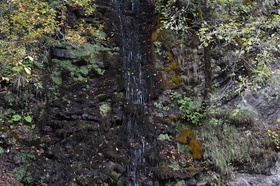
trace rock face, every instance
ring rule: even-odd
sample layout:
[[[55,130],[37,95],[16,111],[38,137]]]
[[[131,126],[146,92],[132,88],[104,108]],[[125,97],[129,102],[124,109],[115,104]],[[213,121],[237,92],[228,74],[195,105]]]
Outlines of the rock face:
[[[186,129],[182,126],[191,123],[185,118],[180,118],[178,103],[169,96],[174,92],[197,97],[193,103],[200,104],[202,99],[201,94],[203,90],[203,49],[197,46],[197,37],[191,42],[178,45],[170,45],[167,40],[166,34],[158,30],[151,34],[154,28],[153,1],[97,0],[99,16],[103,19],[106,32],[114,36],[109,38],[120,50],[102,51],[96,56],[84,56],[79,59],[72,51],[62,47],[52,48],[49,69],[51,74],[54,61],[65,60],[65,69],[70,64],[81,76],[80,81],[73,81],[71,72],[62,70],[60,85],[54,85],[51,80],[50,74],[44,74],[44,90],[35,98],[32,110],[39,135],[34,139],[23,141],[23,145],[36,154],[36,161],[29,162],[24,168],[24,174],[22,180],[26,185],[115,185],[119,186],[128,185],[158,186],[163,185],[198,185],[202,186],[217,183],[220,178],[214,174],[213,178],[205,181],[198,176],[211,170],[218,171],[203,154],[207,146],[198,140],[200,136],[186,135]],[[276,90],[264,90],[263,94],[256,92],[245,92],[242,98],[237,90],[238,82],[232,80],[230,73],[243,74],[241,69],[231,69],[230,56],[226,51],[218,56],[212,56],[213,70],[213,78],[219,85],[213,97],[223,95],[221,99],[212,101],[220,106],[220,113],[215,113],[215,120],[219,118],[224,110],[232,111],[239,105],[245,114],[240,123],[234,117],[227,120],[249,136],[254,133],[253,128],[277,127],[280,116],[280,104],[277,99]],[[241,165],[232,160],[238,170],[234,170],[235,178],[226,182],[230,186],[261,186],[265,185],[274,186],[280,185],[280,154],[276,157],[263,151],[258,154],[251,154],[255,160],[250,166],[245,163]],[[10,147],[4,147],[7,152],[13,149],[11,155],[0,154],[1,160],[9,159],[12,163],[6,162],[5,166],[11,164],[10,169],[21,166],[24,158],[15,155],[19,150],[8,143],[6,138],[1,136],[1,143]],[[22,185],[0,166],[0,185]],[[92,68],[98,71],[101,67],[106,73],[89,73],[85,68],[88,58],[94,58],[98,64]],[[151,45],[155,41],[161,41],[165,51],[159,56],[153,55],[155,48]],[[218,131],[217,140],[221,140],[223,131],[229,137],[232,131],[227,128],[218,129],[218,122],[213,130]],[[243,138],[236,139],[237,143],[231,143],[232,150],[242,143]],[[225,145],[233,139],[226,138]],[[27,175],[32,175],[32,180],[26,179]],[[213,67],[226,69],[221,72]],[[248,154],[250,149],[241,149]],[[202,168],[204,163],[208,165],[207,169]],[[197,111],[192,109],[187,115]],[[256,130],[261,134],[267,131]],[[189,58],[183,58],[182,53]],[[74,65],[68,61],[75,61]],[[0,132],[6,132],[1,128]],[[257,138],[255,143],[259,143]]]
[[[51,52],[51,55],[55,58],[59,58],[70,59],[74,59],[76,58],[75,54],[71,53],[70,51],[65,48],[53,48]]]
[[[260,121],[265,123],[268,125],[274,126],[278,124],[279,122],[280,121],[276,121],[280,118],[280,104],[276,94],[277,94],[277,90],[269,89],[265,90],[262,90],[265,92],[261,93],[257,92],[248,93],[245,97],[244,99],[247,101],[247,105],[249,105],[257,111],[259,117],[258,118]]]
[[[275,165],[271,167],[271,169],[268,174],[258,174],[240,173],[236,174],[234,179],[230,180],[227,184],[230,186],[265,186],[263,185],[272,186],[276,186],[280,185],[280,153],[278,153],[278,159],[275,164]]]

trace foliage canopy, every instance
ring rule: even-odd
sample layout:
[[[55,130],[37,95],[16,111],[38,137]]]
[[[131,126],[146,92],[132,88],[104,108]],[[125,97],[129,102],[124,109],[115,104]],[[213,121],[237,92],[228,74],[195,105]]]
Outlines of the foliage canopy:
[[[101,34],[99,33],[104,26],[100,24],[98,28],[92,24],[86,24],[85,20],[81,19],[75,19],[71,22],[69,18],[69,9],[76,9],[85,16],[91,16],[96,9],[94,2],[90,0],[53,1],[52,0],[46,1],[27,0],[23,1],[19,0],[15,0],[11,1],[0,1],[0,62],[1,68],[0,73],[2,77],[2,81],[13,84],[15,89],[21,87],[24,83],[28,82],[39,83],[39,78],[38,73],[36,73],[34,69],[42,67],[42,63],[46,58],[49,47],[63,42],[74,47],[78,47],[87,41],[88,38],[94,36],[98,39],[103,39]]]
[[[256,90],[261,86],[274,85],[279,82],[276,77],[278,73],[276,63],[279,59],[280,44],[280,4],[275,1],[268,0],[262,1],[251,1],[246,0],[242,1],[234,0],[215,0],[197,1],[189,0],[185,1],[181,0],[158,0],[156,6],[156,10],[161,18],[161,29],[170,30],[174,31],[180,36],[181,40],[178,40],[183,44],[186,40],[195,36],[199,37],[200,46],[205,48],[210,46],[207,50],[215,48],[222,48],[235,56],[233,64],[245,66],[247,76],[239,76],[240,87],[249,87]]]

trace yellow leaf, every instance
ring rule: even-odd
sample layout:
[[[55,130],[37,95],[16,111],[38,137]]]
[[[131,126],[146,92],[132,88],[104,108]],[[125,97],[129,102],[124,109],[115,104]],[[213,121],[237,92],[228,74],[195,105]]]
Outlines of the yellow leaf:
[[[34,60],[34,58],[30,56],[28,56],[24,59],[28,59],[33,62]]]
[[[7,77],[2,77],[2,80],[8,81],[11,80]]]
[[[280,122],[280,118],[277,118],[277,122]]]
[[[20,1],[18,4],[20,12],[21,11],[25,11],[25,9],[22,5]]]
[[[24,67],[25,72],[30,75],[31,74],[31,70],[30,67]]]

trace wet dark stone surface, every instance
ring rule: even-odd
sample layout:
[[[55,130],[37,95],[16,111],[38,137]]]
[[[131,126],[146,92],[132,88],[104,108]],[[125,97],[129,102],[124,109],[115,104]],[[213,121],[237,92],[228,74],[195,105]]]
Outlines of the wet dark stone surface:
[[[138,115],[141,117],[148,117],[148,113],[141,113],[143,106],[134,104],[124,96],[127,88],[124,82],[124,69],[120,62],[120,56],[125,53],[109,57],[104,51],[103,54],[98,56],[100,61],[104,61],[107,70],[103,76],[96,76],[89,81],[83,84],[71,84],[66,78],[63,83],[59,88],[59,93],[62,100],[51,100],[47,101],[44,110],[44,118],[39,119],[41,131],[41,141],[35,148],[42,149],[42,153],[38,156],[36,161],[27,169],[33,176],[32,184],[37,185],[44,184],[57,186],[64,185],[100,185],[104,184],[113,185],[125,185],[129,184],[131,175],[127,165],[134,163],[132,152],[143,147],[139,138],[143,135],[146,140],[144,145],[149,149],[143,156],[147,159],[136,167],[141,170],[144,177],[137,180],[144,185],[154,185],[156,179],[153,175],[153,171],[156,167],[158,162],[158,150],[155,146],[155,137],[153,125],[148,119],[143,119],[138,128],[134,128],[130,131],[127,130],[127,118]],[[153,5],[142,2],[141,14],[138,12],[133,13],[125,10],[123,14],[127,21],[137,20],[139,28],[138,39],[142,57],[141,61],[145,80],[146,101],[151,98],[156,98],[157,92],[160,88],[157,82],[151,59],[150,42],[150,37],[153,25]],[[103,20],[110,20],[106,28],[111,31],[115,32],[115,40],[118,45],[122,45],[118,24],[120,23],[118,16],[112,4],[102,1],[99,8],[100,12],[104,14]],[[63,48],[54,48],[51,55],[56,58],[73,59],[75,58],[72,53]],[[111,107],[105,115],[101,115],[101,105],[108,102]],[[133,133],[137,140],[129,142],[127,137]],[[128,24],[126,27],[132,26],[134,25]],[[114,64],[108,61],[109,60],[114,61]],[[151,94],[147,94],[150,90]]]
[[[75,54],[69,51],[65,48],[53,48],[51,51],[51,55],[55,58],[71,59],[75,59],[76,58]]]

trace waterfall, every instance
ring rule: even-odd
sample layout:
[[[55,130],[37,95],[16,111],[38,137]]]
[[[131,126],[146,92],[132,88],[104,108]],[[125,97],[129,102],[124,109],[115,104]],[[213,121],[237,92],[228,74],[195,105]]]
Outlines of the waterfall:
[[[142,56],[143,56],[140,45],[140,37],[139,28],[141,23],[131,15],[137,15],[141,11],[140,7],[140,3],[136,0],[131,2],[126,2],[123,0],[115,0],[115,3],[118,9],[120,22],[120,34],[121,42],[122,46],[121,47],[122,63],[125,77],[126,91],[126,98],[130,100],[135,104],[142,104],[146,101],[145,96],[145,91],[142,70]]]
[[[133,105],[133,109],[135,112],[127,114],[125,120],[127,129],[129,146],[130,146],[129,162],[127,166],[127,176],[129,181],[128,185],[132,186],[141,185],[141,176],[146,174],[143,167],[145,164],[145,159],[143,155],[147,147],[146,137],[139,132],[140,131],[145,119],[145,112],[147,112],[145,106],[147,104],[148,98],[147,84],[143,69],[145,51],[144,47],[148,47],[147,45],[143,45],[143,41],[141,38],[141,28],[143,25],[143,17],[141,20],[141,14],[146,11],[143,7],[143,3],[147,5],[148,1],[130,0],[113,0],[113,3],[119,17],[118,31],[120,43],[121,65],[123,70],[123,74],[125,83],[125,96],[127,101],[126,105]]]

